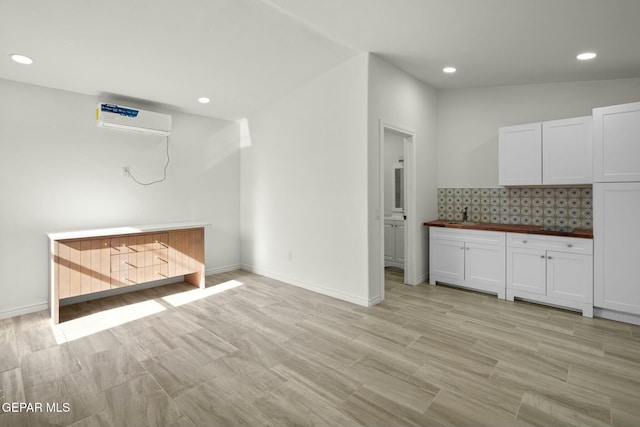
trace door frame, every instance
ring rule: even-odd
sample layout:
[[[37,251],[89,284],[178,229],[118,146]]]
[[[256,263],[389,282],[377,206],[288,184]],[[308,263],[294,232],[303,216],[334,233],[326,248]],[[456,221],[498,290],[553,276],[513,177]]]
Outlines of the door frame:
[[[405,127],[385,121],[381,119],[379,123],[379,171],[378,176],[379,204],[378,208],[380,244],[378,261],[379,265],[380,301],[385,299],[384,235],[384,178],[385,174],[384,165],[385,131],[390,131],[400,135],[403,139],[404,179],[405,214],[407,218],[404,229],[405,262],[404,275],[404,283],[416,286],[416,241],[418,234],[417,226],[416,191],[416,171],[415,164],[416,132]]]

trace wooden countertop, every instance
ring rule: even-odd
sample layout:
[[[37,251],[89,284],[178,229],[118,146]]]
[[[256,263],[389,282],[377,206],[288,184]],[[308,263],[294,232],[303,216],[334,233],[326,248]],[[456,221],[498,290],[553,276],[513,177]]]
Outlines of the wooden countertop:
[[[550,235],[580,238],[593,238],[593,230],[589,229],[575,229],[573,233],[566,233],[550,231],[542,231],[540,225],[527,225],[505,224],[501,224],[481,222],[477,222],[470,224],[449,224],[450,220],[435,220],[433,221],[426,222],[422,225],[427,226],[442,227],[464,229],[494,231],[533,234]]]

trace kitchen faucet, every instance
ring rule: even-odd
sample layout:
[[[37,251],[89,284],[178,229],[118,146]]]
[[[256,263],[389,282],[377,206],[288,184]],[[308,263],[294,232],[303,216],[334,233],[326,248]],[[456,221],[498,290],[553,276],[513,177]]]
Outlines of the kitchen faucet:
[[[463,222],[467,222],[468,220],[468,215],[467,213],[468,207],[464,207],[464,209],[462,211],[462,220]]]

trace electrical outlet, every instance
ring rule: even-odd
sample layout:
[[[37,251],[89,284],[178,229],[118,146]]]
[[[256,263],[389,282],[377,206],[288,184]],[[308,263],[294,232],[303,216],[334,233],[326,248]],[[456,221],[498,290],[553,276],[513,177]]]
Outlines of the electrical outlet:
[[[130,175],[130,170],[128,166],[123,166],[122,169],[122,176],[125,177],[129,177]]]

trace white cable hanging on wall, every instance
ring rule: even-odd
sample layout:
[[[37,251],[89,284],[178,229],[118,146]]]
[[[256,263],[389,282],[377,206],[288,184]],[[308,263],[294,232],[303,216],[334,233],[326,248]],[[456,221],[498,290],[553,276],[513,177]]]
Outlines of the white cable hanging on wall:
[[[96,125],[100,127],[152,135],[164,136],[166,144],[166,162],[163,169],[163,178],[149,182],[141,182],[134,176],[128,167],[123,168],[124,174],[140,185],[147,186],[165,181],[167,177],[167,168],[170,162],[169,143],[169,136],[172,126],[172,117],[166,114],[148,111],[114,104],[104,103],[99,103],[96,110]]]
[[[145,183],[138,180],[134,176],[129,168],[126,169],[126,175],[132,179],[135,182],[140,185],[147,186],[162,182],[166,180],[167,176],[167,168],[170,162],[169,145],[169,138],[170,137],[166,136],[166,162],[163,169],[163,176],[161,179],[150,182]]]

